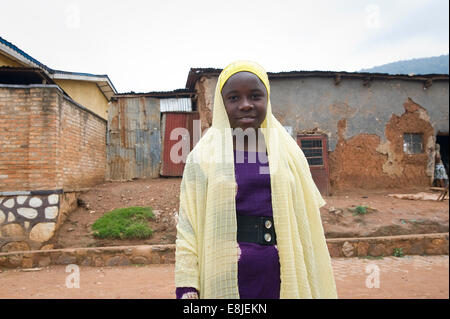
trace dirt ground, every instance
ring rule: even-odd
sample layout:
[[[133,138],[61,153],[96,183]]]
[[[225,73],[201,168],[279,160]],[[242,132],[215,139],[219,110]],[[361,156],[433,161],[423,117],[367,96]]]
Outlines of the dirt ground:
[[[178,212],[180,178],[162,178],[158,179],[145,179],[128,182],[107,182],[91,189],[80,197],[80,207],[69,216],[57,233],[53,242],[56,248],[174,243],[176,236],[174,213]],[[114,267],[79,267],[80,281],[80,288],[67,288],[66,280],[70,274],[65,266],[51,266],[33,271],[14,269],[0,269],[0,298],[113,298],[152,298],[175,298],[174,271],[174,264]],[[442,202],[430,201],[405,200],[389,197],[388,194],[404,194],[430,191],[425,189],[392,189],[380,191],[352,191],[325,197],[327,204],[321,210],[322,220],[327,237],[377,236],[422,233],[448,232],[449,205],[448,200]],[[381,259],[353,258],[333,258],[332,261],[339,298],[449,298],[449,263],[448,256],[407,256],[402,258],[388,257]],[[151,206],[158,217],[149,224],[156,231],[149,240],[100,240],[93,237],[90,227],[95,220],[112,209],[131,206]],[[379,287],[369,288],[366,285],[369,269],[379,269]],[[370,206],[369,213],[355,217],[350,209],[359,205]]]
[[[179,208],[179,189],[182,178],[161,178],[157,179],[142,179],[126,182],[108,182],[98,185],[80,196],[78,209],[72,212],[57,232],[51,242],[55,248],[111,246],[154,244],[171,244],[175,242],[176,234],[174,214]],[[154,232],[151,238],[144,240],[125,240],[95,239],[92,234],[91,225],[104,214],[114,209],[132,206],[151,206],[156,218],[148,223]]]
[[[71,214],[57,232],[52,242],[55,248],[111,246],[122,245],[157,244],[170,244],[175,242],[176,234],[174,215],[179,210],[179,190],[181,178],[161,178],[157,179],[141,179],[128,182],[108,182],[98,185],[80,196],[80,202],[81,206]],[[350,191],[343,193],[337,193],[325,198],[327,205],[321,208],[321,212],[326,238],[366,237],[411,234],[448,232],[449,226],[449,204],[448,199],[441,202],[431,201],[406,200],[389,197],[388,194],[403,194],[423,192],[431,192],[427,189],[419,188],[415,189],[394,189],[375,191]],[[91,227],[94,222],[105,213],[114,209],[132,206],[151,206],[157,216],[154,220],[150,222],[150,227],[155,231],[152,237],[146,240],[101,240],[93,237]],[[360,206],[370,206],[369,213],[355,217],[350,209]]]
[[[65,266],[51,266],[34,271],[12,269],[0,271],[0,298],[21,299],[73,299],[175,299],[174,264],[156,265],[111,267],[79,267],[79,289],[75,285],[75,272]],[[449,261],[448,256],[407,256],[402,258],[390,257],[375,260],[354,258],[333,258],[332,263],[339,299],[449,299]]]

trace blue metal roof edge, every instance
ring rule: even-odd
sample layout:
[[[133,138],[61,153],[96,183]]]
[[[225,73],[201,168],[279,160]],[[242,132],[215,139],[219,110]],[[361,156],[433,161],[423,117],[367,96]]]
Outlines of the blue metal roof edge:
[[[30,61],[36,64],[44,69],[48,72],[52,74],[56,73],[60,73],[72,75],[86,76],[93,77],[106,77],[106,78],[108,82],[112,87],[115,92],[113,93],[117,93],[117,91],[113,84],[108,75],[104,74],[105,75],[99,75],[87,73],[77,72],[64,71],[60,70],[55,70],[38,61],[10,42],[6,40],[0,36],[0,43],[4,44],[18,53]]]
[[[44,69],[50,73],[53,73],[54,70],[45,65],[32,57],[28,54],[23,51],[13,44],[6,40],[0,36],[0,43],[1,43],[7,46],[15,51],[30,61],[36,64]]]

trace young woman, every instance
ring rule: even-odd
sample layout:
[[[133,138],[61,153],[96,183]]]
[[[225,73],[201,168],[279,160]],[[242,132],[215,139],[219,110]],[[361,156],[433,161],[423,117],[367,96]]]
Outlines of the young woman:
[[[226,67],[220,74],[215,93],[212,125],[188,156],[181,183],[179,221],[177,227],[175,278],[177,298],[336,298],[337,294],[329,255],[323,231],[319,209],[325,203],[313,182],[306,159],[295,141],[272,114],[270,99],[270,87],[267,74],[260,65],[247,61],[237,61]]]

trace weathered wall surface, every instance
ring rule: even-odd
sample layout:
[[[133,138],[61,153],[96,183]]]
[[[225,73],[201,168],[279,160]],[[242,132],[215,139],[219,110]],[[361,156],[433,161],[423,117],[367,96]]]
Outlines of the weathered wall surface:
[[[347,119],[343,118],[338,123],[338,142],[334,151],[329,153],[330,163],[330,183],[334,190],[354,188],[370,189],[388,187],[419,186],[426,186],[432,181],[433,171],[428,168],[434,166],[434,131],[425,110],[409,99],[404,104],[405,112],[400,116],[393,114],[386,126],[385,130],[386,142],[382,142],[381,138],[377,135],[373,134],[362,133],[348,139],[344,138],[347,127]],[[422,133],[425,152],[420,154],[405,154],[403,150],[403,133]]]
[[[292,126],[295,135],[300,132],[317,128],[329,137],[330,181],[333,190],[355,188],[371,188],[428,185],[433,177],[435,136],[439,132],[449,132],[449,89],[447,81],[436,81],[425,90],[423,81],[408,81],[395,79],[375,80],[365,83],[363,79],[342,79],[337,86],[333,78],[310,77],[306,78],[271,78],[271,99],[274,116],[285,126]],[[217,77],[203,76],[195,85],[199,94],[198,103],[202,121],[202,128],[211,125],[211,114]],[[407,155],[403,153],[403,133],[423,133],[424,154]]]
[[[109,106],[108,100],[103,94],[96,83],[94,82],[70,80],[55,79],[55,83],[59,85],[71,98],[82,105],[86,107],[107,121],[108,116],[107,114]]]
[[[293,126],[295,132],[316,127],[328,133],[330,152],[335,149],[338,139],[338,130],[337,123],[344,117],[347,121],[347,127],[344,138],[348,139],[362,133],[378,135],[384,143],[386,141],[385,127],[393,114],[400,116],[405,112],[403,105],[409,98],[426,110],[430,119],[430,123],[436,132],[448,132],[449,110],[448,112],[449,98],[448,82],[437,82],[424,91],[422,81],[380,80],[374,80],[364,87],[362,79],[344,79],[336,86],[333,78],[308,78],[306,79],[277,79],[271,80],[271,100],[274,113],[283,125]]]
[[[195,85],[195,89],[198,94],[197,106],[200,116],[201,124],[201,128],[202,132],[207,128],[211,126],[212,122],[212,112],[214,103],[214,99],[215,89],[217,83],[218,77],[209,77],[203,76],[197,81]]]
[[[112,103],[109,113],[107,141],[107,180],[130,180],[134,178],[155,178],[159,177],[161,157],[161,139],[160,116],[160,108],[159,99],[148,97],[122,97]]]

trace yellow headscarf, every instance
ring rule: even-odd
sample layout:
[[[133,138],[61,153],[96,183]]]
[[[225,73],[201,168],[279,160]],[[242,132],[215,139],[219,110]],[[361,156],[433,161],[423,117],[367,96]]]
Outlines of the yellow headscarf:
[[[238,281],[238,252],[235,195],[236,185],[234,165],[232,132],[221,94],[221,90],[226,81],[235,73],[245,71],[253,73],[261,79],[270,95],[270,87],[267,74],[260,65],[249,61],[237,61],[226,67],[221,73],[218,80],[215,93],[212,125],[187,157],[186,163],[181,184],[179,218],[177,227],[175,281],[176,287],[195,287],[200,293],[200,298],[239,298]],[[306,158],[295,141],[273,115],[269,97],[266,118],[260,126],[266,143],[269,162],[273,215],[280,261],[281,285],[280,298],[338,298],[331,263],[324,235],[319,208],[325,204],[312,178]]]

